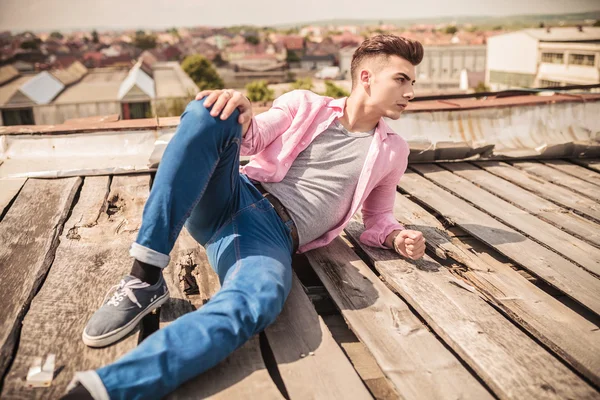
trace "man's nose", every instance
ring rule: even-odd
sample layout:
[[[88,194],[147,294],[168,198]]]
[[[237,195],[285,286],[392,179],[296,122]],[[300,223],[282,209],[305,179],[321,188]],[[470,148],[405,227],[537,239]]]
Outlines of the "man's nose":
[[[414,99],[415,95],[414,94],[414,89],[411,88],[411,89],[405,92],[403,96],[404,97],[408,99],[409,101],[413,99]]]

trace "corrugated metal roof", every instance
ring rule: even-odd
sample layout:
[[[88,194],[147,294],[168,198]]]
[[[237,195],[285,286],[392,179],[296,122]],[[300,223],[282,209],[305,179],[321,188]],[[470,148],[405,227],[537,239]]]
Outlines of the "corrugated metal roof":
[[[108,68],[97,68],[92,70],[78,83],[69,87],[55,99],[54,104],[68,104],[92,102],[118,102],[117,98],[121,84],[127,75],[127,71]]]
[[[575,41],[573,42],[582,41],[592,41],[596,40],[600,41],[600,27],[584,27],[580,30],[576,27],[559,27],[555,28],[525,29],[524,32],[538,40],[543,41]]]
[[[5,65],[7,66],[0,67],[0,85],[1,85],[19,76],[19,72],[14,66],[10,65]]]
[[[125,97],[132,88],[137,87],[150,98],[153,99],[156,97],[155,86],[154,80],[144,72],[141,68],[141,61],[139,61],[130,71],[126,79],[122,83],[119,89],[118,95],[118,99],[121,100]]]
[[[81,80],[82,77],[86,75],[88,71],[86,67],[78,61],[72,63],[68,68],[64,69],[57,69],[50,72],[55,77],[62,83],[66,86]]]
[[[181,68],[177,62],[171,62],[161,63],[159,62],[154,64],[154,77],[156,88],[156,94],[157,98],[186,97],[196,94],[199,90],[197,86]]]
[[[37,104],[48,104],[66,87],[61,82],[46,71],[43,71],[21,86],[19,90]]]
[[[14,80],[0,87],[0,107],[7,105],[13,97],[19,90],[21,86],[30,80],[34,77],[32,75],[24,75],[26,76],[21,76]]]

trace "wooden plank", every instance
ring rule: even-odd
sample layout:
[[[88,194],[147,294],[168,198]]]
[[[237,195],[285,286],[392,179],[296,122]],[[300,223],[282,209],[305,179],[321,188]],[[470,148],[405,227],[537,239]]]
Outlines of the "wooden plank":
[[[476,293],[456,278],[445,268],[426,255],[421,260],[408,262],[390,250],[370,247],[360,243],[359,237],[364,229],[361,222],[353,219],[345,230],[356,245],[360,247],[388,283],[410,304],[438,335],[449,346],[467,363],[500,399],[549,398],[591,398],[598,395],[596,391],[499,313]]]
[[[493,161],[484,161],[474,163],[493,174],[501,177],[548,200],[573,210],[600,223],[600,207],[597,202],[586,197],[582,196],[562,187],[526,173],[505,163]]]
[[[540,177],[548,181],[564,187],[578,193],[597,201],[600,201],[600,188],[595,185],[568,174],[549,167],[543,164],[535,162],[528,162],[523,161],[519,162],[512,162],[511,164],[516,167],[527,172]]]
[[[546,221],[580,239],[591,243],[600,246],[600,226],[589,220],[579,216],[512,183],[496,176],[486,171],[467,163],[446,163],[442,165],[455,174],[466,179],[506,201]]]
[[[522,210],[473,184],[467,180],[434,164],[423,164],[414,166],[416,170],[432,181],[441,186],[508,225],[524,233],[534,240],[548,247],[564,257],[576,263],[597,277],[600,275],[600,249],[572,236],[558,228]]]
[[[336,342],[339,343],[343,350],[350,360],[355,369],[375,399],[380,400],[395,400],[400,398],[393,384],[386,378],[378,364],[363,343],[361,343],[348,327],[341,314],[336,313],[329,315],[322,316],[325,322]]]
[[[472,235],[489,245],[527,270],[563,292],[572,298],[596,313],[600,315],[600,280],[594,278],[587,272],[581,268],[505,225],[488,215],[415,173],[408,171],[403,177],[400,183],[400,188],[428,207],[442,214],[450,223],[459,225]]]
[[[28,178],[15,178],[11,179],[0,179],[0,218],[5,211],[5,210],[10,203],[13,199],[19,192],[27,179]]]
[[[112,346],[101,349],[93,349],[84,345],[81,339],[83,329],[89,318],[102,303],[108,289],[119,281],[131,269],[131,259],[127,251],[140,226],[143,206],[149,192],[149,175],[115,176],[111,184],[108,177],[86,177],[79,199],[64,229],[52,268],[42,288],[33,301],[25,320],[16,359],[6,379],[2,398],[57,398],[62,395],[75,372],[97,368],[112,362],[137,345],[137,334],[132,334]],[[35,356],[44,356],[49,353],[56,353],[56,367],[58,371],[50,387],[30,389],[26,387],[23,379]]]
[[[358,256],[338,237],[326,247],[313,250],[306,253],[307,259],[327,289],[350,328],[371,353],[383,372],[394,385],[399,395],[407,399],[445,399],[466,398],[481,399],[492,398],[489,393],[442,344],[412,312],[404,302],[387,288]]]
[[[299,280],[294,273],[291,291],[286,301],[284,309],[274,324],[268,327],[265,331],[270,346],[273,352],[280,373],[290,398],[303,399],[315,398],[332,399],[372,399],[357,373],[336,342],[322,319],[316,312],[313,306],[305,293]]]
[[[490,301],[505,312],[515,323],[519,324],[590,380],[600,386],[600,330],[592,323],[567,307],[525,279],[508,265],[498,261],[488,253],[473,248],[464,244],[458,239],[451,238],[439,221],[425,210],[399,193],[394,208],[394,214],[398,220],[408,228],[421,230],[428,242],[439,248],[448,256],[468,268],[465,272],[458,270],[460,275],[476,288]]]
[[[596,172],[583,167],[564,160],[549,160],[547,161],[541,161],[546,165],[552,168],[557,169],[570,175],[577,177],[582,180],[600,186],[600,174]]]
[[[0,377],[4,378],[8,367],[13,358],[13,354],[21,329],[21,323],[34,296],[42,284],[54,257],[60,233],[81,182],[80,178],[50,180],[30,180],[25,184],[18,197],[0,224],[0,302]]]
[[[600,173],[600,160],[596,159],[570,159],[569,161],[595,171]]]
[[[197,377],[187,382],[172,393],[167,398],[171,400],[178,399],[243,399],[248,398],[283,399],[282,395],[270,377],[262,357],[258,336],[255,336],[220,363]],[[169,323],[181,315],[201,307],[219,290],[220,286],[217,274],[212,269],[208,261],[205,251],[189,234],[184,227],[171,254],[171,264],[164,271],[164,276],[170,291],[171,299],[162,307],[161,316],[161,327],[165,327]],[[185,295],[183,288],[183,279],[187,272],[189,279],[190,271],[196,281],[200,293],[190,296]]]

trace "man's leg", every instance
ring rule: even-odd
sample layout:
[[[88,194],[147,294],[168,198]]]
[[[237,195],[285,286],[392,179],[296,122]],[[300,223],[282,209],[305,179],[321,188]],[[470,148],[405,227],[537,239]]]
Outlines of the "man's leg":
[[[222,281],[222,288],[210,301],[198,310],[183,316],[151,335],[135,349],[116,362],[94,372],[88,370],[88,382],[101,382],[101,387],[96,389],[114,399],[148,399],[161,398],[183,383],[215,365],[257,333],[273,322],[281,310],[291,287],[291,264],[292,242],[288,228],[283,224],[266,199],[260,199],[259,195],[253,194],[258,201],[242,208],[206,245],[208,257]]]
[[[237,122],[238,112],[234,113],[225,121],[212,117],[201,101],[193,101],[186,108],[176,133],[168,146],[162,159],[148,200],[144,209],[141,227],[136,241],[132,246],[130,253],[135,259],[132,274],[123,278],[112,298],[93,315],[85,328],[82,336],[83,342],[92,347],[101,347],[114,343],[131,332],[143,317],[168,299],[168,291],[159,269],[167,266],[170,253],[184,223],[193,210],[203,199],[209,185],[211,190],[209,198],[212,204],[212,210],[206,210],[209,216],[198,229],[198,233],[209,238],[238,207],[239,173],[239,150],[241,142],[241,127]]]

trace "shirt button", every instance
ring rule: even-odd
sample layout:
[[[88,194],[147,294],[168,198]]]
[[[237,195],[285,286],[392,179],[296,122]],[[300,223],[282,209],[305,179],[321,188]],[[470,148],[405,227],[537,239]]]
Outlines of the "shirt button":
[[[300,143],[303,145],[305,145],[305,142],[303,141]]]
[[[285,163],[285,166],[288,167],[289,165],[289,163]]]

